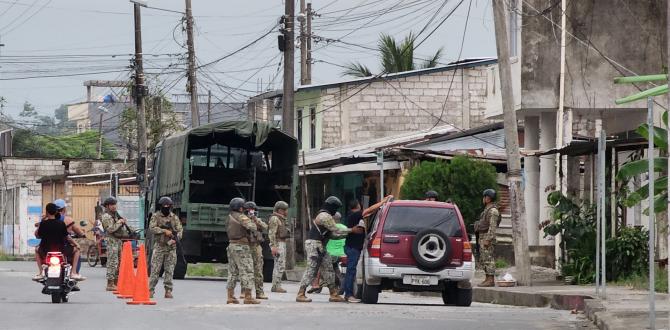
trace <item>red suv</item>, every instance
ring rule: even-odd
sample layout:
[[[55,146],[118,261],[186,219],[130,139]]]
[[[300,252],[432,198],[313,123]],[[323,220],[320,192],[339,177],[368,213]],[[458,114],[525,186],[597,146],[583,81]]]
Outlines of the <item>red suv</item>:
[[[400,200],[386,203],[369,219],[369,229],[357,274],[360,294],[364,303],[377,304],[379,292],[386,289],[397,291],[433,291],[442,293],[443,300],[446,305],[470,306],[472,299],[472,289],[470,281],[473,277],[475,269],[472,251],[462,216],[457,206],[448,203],[424,201],[408,201]]]

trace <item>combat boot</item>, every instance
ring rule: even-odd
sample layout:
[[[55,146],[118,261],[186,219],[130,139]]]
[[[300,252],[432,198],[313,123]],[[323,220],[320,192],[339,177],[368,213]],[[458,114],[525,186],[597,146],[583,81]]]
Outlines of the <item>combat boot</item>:
[[[346,302],[346,301],[343,297],[338,294],[339,293],[339,289],[336,287],[331,287],[330,289],[329,287],[330,295],[329,302]]]
[[[256,299],[258,299],[267,300],[268,298],[264,293],[263,291],[256,291]]]
[[[245,289],[243,290],[244,294],[244,304],[260,304],[260,301],[257,300],[252,298],[252,296],[251,289]]]
[[[114,281],[115,280],[108,280],[107,282],[106,291],[113,291],[117,290],[117,287]]]
[[[171,289],[167,289],[165,290],[165,294],[164,298],[171,299],[173,298],[172,291]]]
[[[312,302],[312,300],[311,299],[306,297],[305,295],[306,287],[300,287],[299,291],[296,298],[296,302]]]
[[[280,293],[286,293],[287,291],[281,287],[279,286],[277,287],[272,287],[271,292]]]
[[[235,297],[234,293],[234,289],[228,289],[228,295],[227,304],[239,304],[239,302]]]
[[[486,277],[484,281],[478,284],[478,287],[494,287],[495,285],[494,276],[492,275],[486,275]]]

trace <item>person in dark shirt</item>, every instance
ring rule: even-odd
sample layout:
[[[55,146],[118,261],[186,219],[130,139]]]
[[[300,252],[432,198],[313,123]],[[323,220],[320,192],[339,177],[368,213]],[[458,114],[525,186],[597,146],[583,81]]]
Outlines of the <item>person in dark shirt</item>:
[[[363,246],[365,237],[365,233],[358,234],[352,233],[347,236],[345,244],[345,253],[347,257],[347,267],[343,285],[345,300],[348,302],[359,302],[361,301],[353,297],[353,288],[356,275],[356,270],[358,262]],[[363,217],[360,203],[356,200],[352,200],[349,204],[350,213],[345,221],[348,228],[353,228],[359,225]]]
[[[59,221],[58,206],[52,203],[46,204],[46,218],[40,222],[39,226],[36,232],[36,237],[41,239],[38,249],[38,253],[41,260],[45,259],[47,253],[57,251],[65,253],[65,242],[69,242],[74,249],[73,258],[78,258],[80,249],[78,244],[69,236],[66,225],[63,221]],[[76,271],[76,269],[73,269],[71,278],[77,280],[83,279]],[[43,276],[41,272],[35,278]]]

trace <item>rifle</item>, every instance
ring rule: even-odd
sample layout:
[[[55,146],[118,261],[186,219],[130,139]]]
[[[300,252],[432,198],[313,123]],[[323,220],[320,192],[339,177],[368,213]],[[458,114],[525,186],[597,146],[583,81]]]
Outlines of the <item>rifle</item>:
[[[171,223],[160,226],[158,228],[170,230],[172,234],[172,239],[175,241],[176,247],[181,253],[178,253],[177,254],[178,257],[181,254],[181,258],[183,263],[186,264],[186,260],[184,254],[183,247],[177,231],[172,227]]]

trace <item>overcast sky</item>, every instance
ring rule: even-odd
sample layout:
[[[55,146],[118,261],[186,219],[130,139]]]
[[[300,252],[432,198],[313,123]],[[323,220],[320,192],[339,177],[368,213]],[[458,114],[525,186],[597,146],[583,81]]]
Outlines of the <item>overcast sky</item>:
[[[82,81],[96,79],[127,79],[131,76],[126,67],[134,50],[132,5],[126,0],[0,0],[0,42],[6,45],[0,49],[0,93],[7,101],[5,112],[16,116],[26,101],[33,103],[40,112],[51,114],[60,104],[84,101],[86,93]],[[449,0],[440,11],[444,1],[430,0],[313,0],[313,9],[322,16],[314,19],[313,35],[342,40],[344,43],[314,43],[313,84],[341,80],[342,65],[355,61],[365,62],[375,73],[380,71],[376,52],[362,47],[375,47],[380,33],[387,33],[399,39],[411,32],[417,33],[437,13],[429,28],[419,37],[420,41],[457,6],[453,14],[415,52],[416,57],[427,56],[444,46],[443,63],[458,59],[469,3],[473,3],[461,57],[496,57],[490,0]],[[193,0],[196,53],[199,63],[207,63],[231,53],[270,31],[284,11],[283,2],[278,0]],[[277,30],[246,49],[199,71],[199,94],[211,89],[216,101],[242,101],[260,89],[267,89],[274,76],[274,88],[281,88],[281,73],[277,74],[281,57],[277,47]],[[181,14],[142,8],[144,62],[152,84],[165,90],[173,98],[185,93],[185,50],[182,46],[186,38],[180,24]],[[149,0],[149,6],[184,11],[184,0]],[[64,74],[77,76],[15,80],[19,78]],[[94,92],[99,95],[110,94],[110,89],[100,88]],[[296,87],[299,83],[299,57],[296,61]]]

